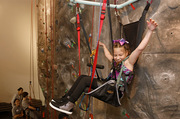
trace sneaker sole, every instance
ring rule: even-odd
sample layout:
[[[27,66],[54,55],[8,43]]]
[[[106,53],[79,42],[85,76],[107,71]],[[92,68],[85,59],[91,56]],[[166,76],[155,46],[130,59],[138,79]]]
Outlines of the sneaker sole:
[[[66,111],[58,108],[52,105],[50,101],[49,105],[54,109],[61,112],[68,114],[72,114],[72,112]]]
[[[57,102],[56,101],[52,99],[51,101],[53,102]]]

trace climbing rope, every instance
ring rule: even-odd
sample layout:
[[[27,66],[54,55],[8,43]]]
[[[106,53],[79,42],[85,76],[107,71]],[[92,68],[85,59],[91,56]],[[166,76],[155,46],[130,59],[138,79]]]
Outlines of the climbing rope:
[[[80,23],[79,10],[79,4],[77,3],[76,11],[77,17],[77,26],[78,40],[78,47],[79,61],[79,77],[81,74],[80,61],[81,60],[80,57]]]
[[[46,59],[46,75],[48,76],[48,52],[47,39],[47,11],[46,4],[47,6],[46,0],[45,1],[45,9],[44,7],[45,13],[45,42],[46,40],[45,45]],[[46,104],[47,108],[47,118],[49,119],[49,103],[48,98],[49,96],[48,92],[49,90],[48,86],[49,88],[48,78],[47,76],[46,78],[46,83],[47,91],[46,89],[47,93],[47,100]]]
[[[88,40],[87,34],[84,27],[81,15],[82,14],[78,13],[79,14],[80,24],[83,30],[83,32],[85,37],[86,43],[88,47],[90,55],[90,60],[91,66],[93,64],[92,61],[93,58],[92,55],[93,54],[90,47]],[[96,69],[97,78],[100,79],[99,76],[98,72],[97,71]],[[95,54],[95,53],[94,52],[94,54]]]
[[[55,48],[54,46],[55,42],[55,0],[53,0],[53,8],[52,15],[53,13],[52,17],[53,17],[52,21],[53,35],[53,61],[54,61],[55,53],[54,54],[55,50],[54,52]],[[57,113],[54,109],[55,115],[55,119],[57,119]],[[54,89],[54,81],[53,83],[53,91]],[[54,68],[53,66],[53,73],[54,72]],[[54,77],[54,73],[53,74],[53,78]],[[51,79],[53,80],[55,78]],[[54,66],[54,62],[53,63]],[[54,98],[54,95],[53,96]]]
[[[35,0],[35,25],[37,25],[37,10],[38,4],[37,6],[37,1]],[[38,82],[38,89],[39,99],[41,99],[40,96],[40,90],[39,79]],[[37,34],[36,36],[36,42],[37,40]],[[37,26],[36,28],[36,33],[37,31]]]
[[[146,2],[151,4],[152,4],[153,0],[152,0],[149,2],[149,0]]]
[[[34,90],[34,59],[33,44],[33,0],[31,0],[31,29],[30,44],[30,78],[29,87],[30,97],[31,95],[31,90],[33,94],[34,99],[35,97]],[[33,82],[33,85],[30,84],[32,84]]]
[[[98,42],[96,50],[91,53],[92,54],[90,55],[95,55],[95,57],[93,65],[93,70],[91,72],[91,82],[88,92],[90,92],[92,83],[96,69],[97,59],[97,55],[99,44],[99,40],[101,32],[103,21],[105,17],[105,12],[106,4],[106,0],[103,1],[103,5],[102,9],[100,5],[100,16],[99,14],[100,17],[98,31],[98,35],[97,42]],[[81,105],[82,102],[85,96],[84,94],[83,98],[82,98],[80,103],[79,106],[80,109],[86,111],[89,109],[90,102],[90,98],[88,95],[87,100],[87,104],[86,105],[87,109],[83,109]],[[91,56],[90,61],[91,63],[92,57],[92,56]],[[91,108],[91,112],[94,112],[92,110],[94,109]],[[102,4],[102,0],[100,1]],[[88,102],[89,99],[89,104]],[[95,60],[96,58],[96,62]]]
[[[105,18],[106,3],[106,0],[103,0],[103,5],[101,10],[100,23],[99,27],[100,26],[99,28],[98,35],[97,45],[96,52],[94,60],[92,74],[91,78],[91,82],[88,92],[92,91],[91,90],[91,87],[93,80],[95,72],[97,61],[99,46],[99,41],[101,33],[102,25],[103,25],[103,21]]]
[[[53,81],[54,77],[54,66],[53,68],[54,62],[54,38],[53,37],[54,35],[53,26],[54,28],[53,23],[53,14],[52,16],[53,9],[52,11],[53,7],[52,4],[52,0],[50,0],[50,24],[49,28],[50,26],[50,31],[51,35],[50,36],[51,50],[51,97],[54,98],[54,79]],[[52,110],[52,107],[51,110],[51,117],[52,119],[53,115],[52,111],[54,112],[54,116],[55,114],[55,110]]]

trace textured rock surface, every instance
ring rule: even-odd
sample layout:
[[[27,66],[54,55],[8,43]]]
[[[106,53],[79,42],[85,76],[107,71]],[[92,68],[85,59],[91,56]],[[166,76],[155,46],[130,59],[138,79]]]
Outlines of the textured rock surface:
[[[122,101],[122,106],[117,108],[94,99],[93,112],[95,119],[124,119],[128,118],[135,119],[180,119],[180,87],[179,89],[180,82],[179,78],[180,64],[180,23],[179,19],[180,5],[180,0],[154,0],[147,14],[147,19],[151,18],[156,20],[159,26],[153,34],[147,47],[139,59],[138,64],[135,70],[136,75],[131,85],[129,85],[130,95],[130,101],[125,94],[125,96]],[[72,23],[73,20],[76,15],[75,10],[75,6],[68,6],[69,1],[61,0],[55,0],[54,23],[53,23],[52,7],[52,3],[48,2],[40,1],[38,5],[39,11],[39,39],[38,43],[39,49],[38,59],[39,63],[39,81],[47,102],[46,104],[48,113],[47,118],[54,118],[53,113],[48,104],[52,97],[59,97],[63,95],[66,89],[69,89],[78,76],[78,55],[77,36],[76,25]],[[138,21],[147,2],[143,0],[140,0],[133,4],[136,9],[134,10],[129,6],[120,10],[120,14],[123,25]],[[86,65],[89,60],[89,53],[82,30],[81,31],[81,74],[89,74],[89,69]],[[82,18],[87,34],[91,34],[93,7],[91,6],[85,6],[82,10]],[[106,13],[106,18],[102,30],[101,41],[104,42],[111,51],[111,45],[109,33],[108,17]],[[96,7],[94,11],[93,40],[92,47],[95,48],[98,30],[99,12],[99,7]],[[104,65],[105,69],[101,70],[103,78],[107,76],[111,66],[105,58],[102,50],[100,47],[98,63]],[[114,14],[114,9],[111,9],[111,13],[113,29],[113,38],[116,39],[120,37],[118,20]],[[79,110],[77,105],[72,116],[73,119],[87,119],[86,113]],[[119,0],[118,3],[124,2],[126,0]],[[72,46],[72,40],[76,43]],[[68,43],[71,47],[69,49]]]

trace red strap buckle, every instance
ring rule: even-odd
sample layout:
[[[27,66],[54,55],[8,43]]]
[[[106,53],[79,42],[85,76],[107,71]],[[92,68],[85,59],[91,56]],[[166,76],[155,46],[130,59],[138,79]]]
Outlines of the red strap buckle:
[[[101,15],[100,19],[103,20],[105,19],[105,15]]]
[[[80,31],[80,27],[77,27],[77,31]]]

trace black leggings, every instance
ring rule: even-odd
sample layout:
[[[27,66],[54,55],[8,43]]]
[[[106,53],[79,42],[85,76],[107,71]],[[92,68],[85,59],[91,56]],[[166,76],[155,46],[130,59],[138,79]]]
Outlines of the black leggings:
[[[69,98],[70,102],[71,102],[75,103],[81,95],[85,90],[86,88],[90,87],[91,81],[91,76],[84,75],[80,75],[82,76],[79,76],[71,88],[68,92],[67,95],[70,96],[70,100]],[[91,89],[94,89],[98,87],[97,80],[99,79],[95,78],[94,77],[91,87]]]

